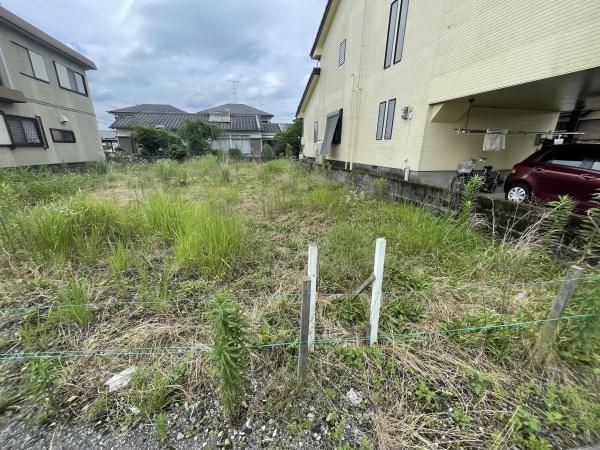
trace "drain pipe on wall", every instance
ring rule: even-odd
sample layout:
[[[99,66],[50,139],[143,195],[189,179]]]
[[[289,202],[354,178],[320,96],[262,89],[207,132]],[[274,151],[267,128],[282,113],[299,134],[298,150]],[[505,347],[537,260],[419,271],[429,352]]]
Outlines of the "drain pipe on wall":
[[[359,67],[356,85],[356,100],[355,105],[356,109],[354,113],[355,118],[353,125],[353,138],[351,144],[350,164],[349,169],[352,170],[357,136],[357,131],[360,107],[361,87],[361,81],[363,69],[364,40],[366,28],[367,10],[367,5],[368,1],[364,0],[363,15],[363,22],[362,26],[361,39],[359,63]]]

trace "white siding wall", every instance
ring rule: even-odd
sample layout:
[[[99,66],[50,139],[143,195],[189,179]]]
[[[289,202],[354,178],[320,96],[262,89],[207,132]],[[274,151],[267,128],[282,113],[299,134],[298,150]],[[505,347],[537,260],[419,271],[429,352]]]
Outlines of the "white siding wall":
[[[304,119],[305,154],[314,157],[313,122],[319,121],[320,140],[325,128],[325,114],[344,107],[342,144],[332,149],[331,159],[403,169],[406,159],[412,170],[454,170],[458,161],[481,151],[479,142],[483,137],[457,136],[452,129],[465,123],[429,123],[430,104],[600,66],[600,0],[565,0],[561,2],[545,0],[410,0],[402,61],[387,69],[383,68],[391,0],[341,0],[322,46],[321,75],[301,114]],[[516,111],[497,109],[480,109],[473,119],[472,126],[551,130],[556,123],[557,111]],[[379,102],[397,98],[396,116],[392,139],[377,141],[375,137]],[[508,138],[509,151],[490,159],[506,169],[533,150],[533,136]],[[338,47],[343,38],[347,38],[346,65],[338,68]],[[399,118],[401,106],[410,106],[413,110],[412,121]],[[360,74],[360,94],[352,93]],[[359,69],[362,42],[362,74]],[[353,134],[355,115],[357,133]],[[366,25],[363,38],[363,18]]]

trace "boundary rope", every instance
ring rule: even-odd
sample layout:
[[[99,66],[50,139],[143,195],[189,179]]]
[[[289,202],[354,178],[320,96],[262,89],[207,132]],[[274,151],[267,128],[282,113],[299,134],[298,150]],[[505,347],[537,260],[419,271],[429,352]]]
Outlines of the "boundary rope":
[[[181,355],[199,353],[207,353],[211,351],[211,346],[204,345],[193,347],[136,348],[83,350],[66,350],[31,352],[0,353],[0,361],[21,360],[36,358],[60,358],[87,357],[151,356],[172,355]],[[545,319],[466,327],[451,329],[442,329],[430,331],[383,334],[379,336],[379,340],[390,341],[400,338],[414,338],[452,334],[468,333],[509,328],[520,328],[550,322],[584,319],[599,316],[598,314],[580,314],[551,319]],[[315,344],[320,345],[348,343],[369,340],[369,337],[361,336],[355,336],[337,339],[315,339]],[[279,347],[289,347],[296,346],[305,342],[298,340],[266,344],[260,344],[248,346],[252,349],[267,349]]]

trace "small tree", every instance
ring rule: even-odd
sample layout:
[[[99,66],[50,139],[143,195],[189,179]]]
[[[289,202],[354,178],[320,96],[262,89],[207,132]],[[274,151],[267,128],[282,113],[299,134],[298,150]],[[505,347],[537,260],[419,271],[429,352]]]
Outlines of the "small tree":
[[[189,119],[182,124],[178,131],[179,136],[186,144],[191,155],[200,155],[209,153],[212,151],[209,140],[218,140],[222,134],[222,130],[214,125],[199,120]]]
[[[276,134],[275,139],[275,146],[274,151],[276,155],[288,154],[288,145],[291,146],[291,151],[292,155],[297,157],[301,150],[301,141],[303,124],[301,119],[297,119],[284,131]]]
[[[176,134],[166,129],[161,129],[149,126],[135,125],[132,137],[133,139],[141,149],[141,154],[144,156],[155,157],[169,157],[170,149],[173,145],[179,144],[180,141]]]

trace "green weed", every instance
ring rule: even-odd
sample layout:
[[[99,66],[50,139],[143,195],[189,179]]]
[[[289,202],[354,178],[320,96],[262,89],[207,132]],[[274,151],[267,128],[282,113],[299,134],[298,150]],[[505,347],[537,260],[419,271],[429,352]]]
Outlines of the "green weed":
[[[60,322],[73,322],[81,329],[86,328],[92,318],[93,314],[90,305],[90,298],[87,284],[82,281],[70,281],[66,287],[60,290],[57,300],[58,307],[52,311],[52,318]]]
[[[225,295],[217,295],[211,308],[213,343],[213,350],[210,354],[214,369],[218,379],[218,392],[225,415],[233,422],[238,417],[240,405],[244,397],[248,361],[247,324],[237,304]]]
[[[164,441],[168,434],[168,421],[167,417],[165,413],[161,413],[157,415],[155,422],[155,431],[156,435],[159,440]]]

